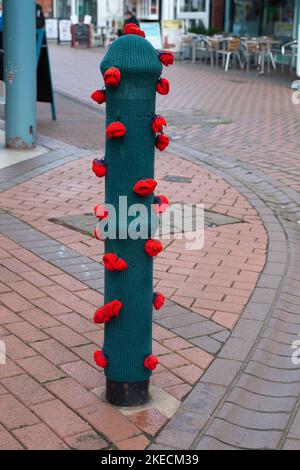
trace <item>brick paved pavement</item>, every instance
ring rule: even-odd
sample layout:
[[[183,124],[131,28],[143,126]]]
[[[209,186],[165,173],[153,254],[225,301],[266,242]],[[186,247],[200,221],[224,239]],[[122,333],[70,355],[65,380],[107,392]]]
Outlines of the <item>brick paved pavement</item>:
[[[170,119],[172,135],[181,138],[185,144],[218,155],[232,157],[246,162],[251,161],[261,170],[266,172],[287,186],[300,190],[299,178],[300,174],[299,162],[299,132],[300,106],[293,105],[291,99],[292,92],[289,88],[291,78],[268,80],[267,76],[258,78],[239,71],[231,71],[226,74],[221,70],[213,69],[204,65],[183,63],[176,62],[175,66],[164,70],[164,75],[171,80],[171,91],[167,98],[159,97],[159,106]],[[87,51],[77,50],[71,51],[67,48],[52,46],[51,54],[53,59],[54,79],[55,86],[60,90],[73,96],[87,101],[90,93],[102,82],[99,72],[99,62],[103,54],[102,49]],[[185,127],[187,115],[190,122],[193,115],[195,119],[186,130],[186,138],[182,137],[181,127]],[[82,65],[78,74],[79,62]]]
[[[165,308],[154,315],[154,350],[161,362],[151,382],[174,398],[174,410],[183,401],[174,417],[167,423],[169,417],[156,407],[125,415],[103,402],[102,387],[105,378],[92,361],[92,351],[102,343],[102,329],[90,322],[94,311],[102,300],[103,269],[99,263],[103,249],[101,242],[50,222],[49,218],[89,211],[103,196],[103,185],[90,174],[91,152],[75,148],[97,148],[97,128],[102,133],[103,113],[97,121],[95,109],[59,96],[63,117],[61,123],[46,124],[46,108],[39,107],[42,133],[74,145],[64,145],[45,138],[42,143],[55,150],[25,165],[19,164],[1,173],[0,252],[1,275],[0,292],[0,334],[7,346],[9,363],[0,369],[0,448],[120,448],[200,448],[300,448],[299,409],[300,369],[291,362],[291,345],[299,333],[299,270],[297,266],[299,251],[299,195],[297,191],[297,162],[277,145],[276,164],[283,170],[288,158],[292,163],[289,177],[274,174],[270,155],[261,153],[261,143],[268,145],[265,132],[258,129],[252,141],[246,142],[252,160],[241,154],[241,147],[251,120],[231,96],[236,87],[230,80],[236,74],[224,76],[206,69],[181,64],[170,71],[174,85],[172,103],[168,110],[174,139],[171,152],[157,156],[157,171],[160,191],[167,193],[173,201],[203,202],[206,208],[241,219],[240,223],[206,229],[204,250],[190,254],[178,240],[166,244],[164,254],[155,262],[155,282],[170,298]],[[64,92],[83,96],[87,89],[95,87],[98,51],[73,51],[55,48],[56,85]],[[267,102],[269,112],[273,119],[273,97],[282,104],[290,92],[280,85],[246,78],[248,82],[241,92],[240,101],[249,113],[258,113]],[[191,177],[191,183],[174,183],[164,180],[165,175],[183,175]],[[81,78],[85,85],[77,80],[78,73],[66,74],[65,62],[74,73],[80,57],[83,65]],[[261,104],[248,100],[249,86],[261,94]],[[218,97],[227,95],[226,105],[213,101],[213,83],[217,84]],[[185,89],[187,77],[202,87],[192,88],[195,99]],[[194,102],[194,115],[181,109],[180,98],[184,104]],[[91,126],[88,145],[82,137],[87,122]],[[295,122],[291,126],[291,146],[297,140]],[[216,141],[208,136],[222,128],[222,138]],[[198,139],[207,135],[207,147]],[[235,135],[226,130],[236,125]],[[181,119],[187,136],[182,136]],[[78,121],[73,117],[78,109]],[[225,148],[230,138],[231,148]]]

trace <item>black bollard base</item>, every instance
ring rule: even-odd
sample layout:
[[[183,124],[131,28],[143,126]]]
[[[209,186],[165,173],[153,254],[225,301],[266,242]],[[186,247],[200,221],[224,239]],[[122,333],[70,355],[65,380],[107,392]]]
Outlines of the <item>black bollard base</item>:
[[[106,378],[106,397],[109,403],[116,406],[130,407],[133,406],[141,406],[146,404],[149,400],[149,379],[145,381],[137,382],[122,382],[112,381]]]

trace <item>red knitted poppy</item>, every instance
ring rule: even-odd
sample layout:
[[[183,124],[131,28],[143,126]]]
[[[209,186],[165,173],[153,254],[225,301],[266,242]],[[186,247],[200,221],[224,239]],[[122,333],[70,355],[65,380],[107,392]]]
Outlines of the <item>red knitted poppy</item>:
[[[135,24],[131,23],[127,24],[126,24],[124,28],[124,33],[127,34],[131,34],[138,35],[144,37],[145,37],[145,32],[139,28],[140,27]]]
[[[105,323],[110,321],[112,317],[118,317],[120,311],[122,307],[122,303],[118,300],[114,300],[106,304],[97,310],[94,315],[94,323]]]
[[[166,300],[164,295],[160,292],[155,292],[153,298],[153,305],[156,310],[158,310],[164,305],[165,301]]]
[[[108,214],[108,212],[103,205],[100,204],[94,207],[94,213],[97,218],[101,220],[107,218]]]
[[[116,254],[112,253],[108,253],[103,256],[103,261],[105,268],[109,270],[110,271],[123,271],[127,269],[127,264],[125,260],[121,258],[119,258]]]
[[[123,123],[116,121],[117,122],[113,122],[108,125],[106,131],[107,136],[109,139],[114,138],[119,138],[125,135],[126,133],[126,128]]]
[[[100,105],[106,101],[106,94],[105,90],[96,90],[91,94],[91,98]]]
[[[108,361],[102,350],[98,350],[94,352],[94,357],[95,363],[99,366],[103,368],[106,368],[108,363]]]
[[[121,77],[121,73],[119,69],[116,67],[109,67],[104,74],[104,81],[106,85],[106,86],[110,86],[115,87],[119,85]]]
[[[169,201],[167,197],[163,195],[156,195],[154,199],[154,209],[157,214],[161,214],[166,211],[169,206]]]
[[[168,79],[164,78],[160,78],[157,83],[156,87],[156,91],[160,94],[162,95],[166,95],[169,93],[170,89],[170,85]]]
[[[164,117],[160,115],[156,115],[153,119],[151,125],[153,132],[158,133],[163,131],[163,126],[166,126],[167,124],[167,123]]]
[[[159,362],[158,358],[154,355],[150,355],[146,357],[144,361],[144,367],[150,370],[155,370]]]
[[[101,177],[105,176],[107,171],[106,166],[104,159],[94,159],[92,165],[92,170],[97,177]]]
[[[174,54],[170,51],[161,51],[159,54],[159,58],[162,63],[162,64],[166,66],[173,65],[174,61]]]
[[[93,233],[94,237],[98,240],[103,240],[102,235],[99,229],[96,227],[93,231]]]
[[[157,186],[157,182],[155,180],[151,179],[147,179],[145,180],[140,180],[134,185],[133,190],[140,196],[147,196],[151,195],[154,191],[156,186]]]
[[[152,257],[157,256],[163,249],[162,243],[158,240],[156,240],[150,239],[146,241],[144,245],[144,249],[147,254]]]
[[[168,146],[170,142],[170,141],[169,137],[165,134],[160,134],[156,136],[155,144],[156,148],[160,150],[161,151],[165,150]]]

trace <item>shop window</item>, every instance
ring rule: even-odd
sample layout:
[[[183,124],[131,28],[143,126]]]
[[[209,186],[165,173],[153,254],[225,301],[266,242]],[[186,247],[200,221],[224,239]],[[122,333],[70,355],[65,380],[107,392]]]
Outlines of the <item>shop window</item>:
[[[58,18],[65,19],[69,19],[71,15],[71,0],[56,0],[56,15]]]
[[[259,0],[249,1],[251,0],[233,0],[233,25],[232,30],[233,34],[238,35],[251,35],[255,36],[259,35],[261,11],[261,1]]]
[[[92,22],[93,24],[97,24],[97,0],[77,0],[77,14],[79,18],[80,21],[83,21],[85,15],[90,15],[92,18]]]
[[[206,8],[206,1],[204,0],[178,0],[178,12],[181,13],[191,13],[191,12],[195,13],[200,12],[204,12]]]

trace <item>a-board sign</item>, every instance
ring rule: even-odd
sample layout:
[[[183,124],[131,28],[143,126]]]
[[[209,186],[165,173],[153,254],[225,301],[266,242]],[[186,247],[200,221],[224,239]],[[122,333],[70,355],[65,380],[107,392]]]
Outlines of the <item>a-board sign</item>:
[[[71,20],[59,20],[59,41],[62,42],[71,42],[72,38],[71,29]]]
[[[146,38],[152,45],[155,49],[162,49],[162,44],[161,31],[160,24],[161,23],[152,21],[150,22],[141,22],[140,25],[141,29],[145,32]]]
[[[58,20],[56,19],[46,19],[45,24],[46,34],[48,39],[51,40],[57,40],[58,38]]]
[[[163,20],[162,23],[163,46],[163,48],[171,50],[175,52],[179,51],[181,40],[180,36],[182,32],[183,28],[183,24],[181,20]]]
[[[72,39],[73,47],[77,45],[82,46],[90,47],[90,41],[91,43],[90,34],[90,25],[87,25],[83,23],[79,23],[77,24],[72,26]]]
[[[50,63],[48,50],[47,37],[44,29],[36,29],[37,43],[37,101],[51,104],[52,116],[53,120],[57,119],[56,118],[56,112],[54,96],[53,88],[52,83]]]

